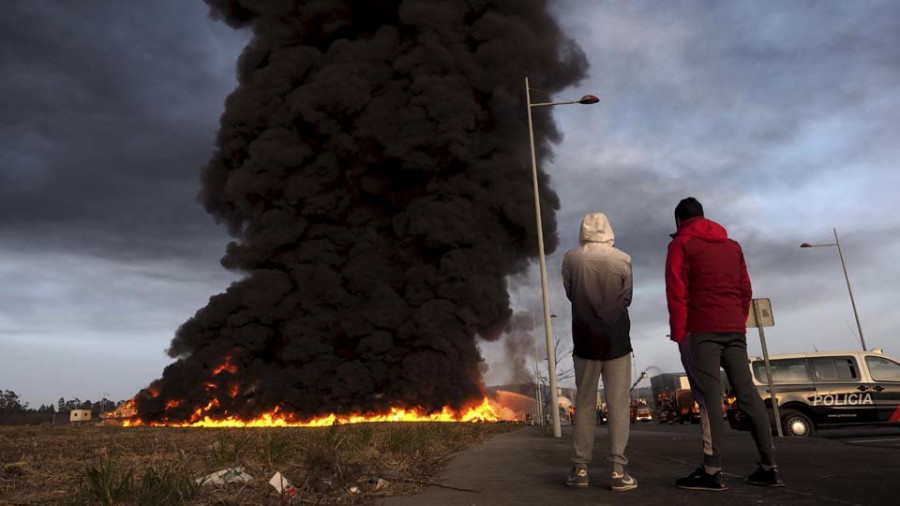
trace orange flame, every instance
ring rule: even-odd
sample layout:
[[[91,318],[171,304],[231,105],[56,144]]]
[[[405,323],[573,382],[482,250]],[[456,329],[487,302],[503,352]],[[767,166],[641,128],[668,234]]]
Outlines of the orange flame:
[[[133,417],[137,414],[137,410],[134,399],[127,401],[117,408],[111,411],[104,412],[100,414],[100,419],[125,419]]]
[[[429,413],[416,409],[391,408],[389,413],[358,415],[329,415],[306,420],[298,420],[293,414],[283,413],[277,408],[252,420],[244,420],[231,416],[219,419],[213,419],[207,413],[210,409],[219,405],[217,400],[213,399],[205,408],[198,408],[187,422],[151,422],[149,426],[231,428],[240,427],[324,427],[339,424],[349,424],[383,422],[495,422],[503,420],[497,413],[499,406],[495,407],[487,397],[479,404],[459,412],[446,407],[439,412]],[[145,425],[141,420],[125,420],[123,426],[132,427]]]
[[[216,367],[213,372],[214,376],[219,374],[224,371],[234,374],[237,372],[237,366],[230,363],[232,357],[228,356],[223,364]]]

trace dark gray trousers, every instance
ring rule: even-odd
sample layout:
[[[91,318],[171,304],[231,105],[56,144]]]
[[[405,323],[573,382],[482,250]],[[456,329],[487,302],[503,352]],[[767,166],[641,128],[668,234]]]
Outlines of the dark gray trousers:
[[[751,420],[751,432],[759,453],[761,463],[768,466],[775,466],[775,453],[767,410],[752,380],[747,352],[746,335],[738,333],[708,333],[692,332],[690,336],[696,387],[705,402],[709,418],[709,429],[712,446],[712,451],[704,456],[704,467],[715,469],[722,469],[721,446],[723,435],[723,418],[721,396],[720,364],[725,371],[741,409]]]
[[[712,454],[712,442],[710,434],[709,420],[709,416],[705,401],[697,386],[696,374],[691,351],[691,343],[690,339],[686,339],[678,344],[681,360],[686,373],[695,402],[698,404],[701,418],[700,422],[702,445],[703,452],[708,455]]]

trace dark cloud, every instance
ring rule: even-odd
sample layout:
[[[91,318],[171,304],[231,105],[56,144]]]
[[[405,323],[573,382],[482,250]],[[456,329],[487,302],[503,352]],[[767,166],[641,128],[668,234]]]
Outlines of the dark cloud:
[[[162,255],[190,256],[178,243],[223,237],[195,203],[199,167],[208,154],[216,117],[233,78],[222,81],[223,68],[231,69],[241,36],[193,23],[203,18],[204,6],[189,2],[156,2],[123,8],[115,1],[83,3],[14,1],[6,7],[0,26],[4,41],[4,71],[0,80],[0,91],[5,97],[0,128],[0,155],[5,160],[0,175],[0,212],[4,217],[0,234],[11,242],[26,242],[37,239],[56,248],[87,251],[99,255],[153,258]]]

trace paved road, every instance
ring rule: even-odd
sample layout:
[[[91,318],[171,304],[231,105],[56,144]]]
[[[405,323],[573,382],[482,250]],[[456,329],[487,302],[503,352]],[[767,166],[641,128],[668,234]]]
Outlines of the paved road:
[[[619,493],[610,492],[603,458],[606,442],[606,428],[599,426],[591,488],[578,490],[565,487],[564,478],[568,471],[570,454],[569,428],[564,428],[563,439],[556,440],[538,429],[530,427],[495,437],[483,444],[458,455],[437,479],[442,485],[475,490],[468,492],[432,487],[419,495],[388,499],[386,506],[426,505],[431,506],[547,505],[558,506],[592,504],[641,505],[784,505],[795,506],[828,505],[900,505],[900,431],[893,429],[873,431],[821,432],[822,436],[810,439],[783,439],[776,442],[780,465],[787,484],[785,488],[771,489],[747,484],[743,478],[755,468],[756,454],[748,433],[727,430],[724,444],[725,470],[729,490],[722,492],[685,491],[674,488],[674,479],[692,472],[699,461],[699,435],[697,426],[637,424],[633,428],[628,453],[631,473],[640,481],[638,490]]]
[[[886,429],[852,430],[831,430],[821,431],[818,436],[829,440],[855,446],[888,448],[900,450],[900,431],[892,428]]]

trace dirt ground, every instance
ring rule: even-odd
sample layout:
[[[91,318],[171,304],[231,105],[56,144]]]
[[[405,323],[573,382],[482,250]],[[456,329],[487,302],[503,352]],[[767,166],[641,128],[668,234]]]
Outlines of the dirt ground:
[[[94,504],[195,505],[375,504],[385,496],[412,493],[429,483],[432,476],[446,464],[452,454],[491,435],[517,428],[512,424],[450,423],[388,423],[348,425],[322,428],[223,429],[177,428],[127,428],[90,425],[76,426],[0,426],[0,505]],[[247,481],[213,485],[211,479],[197,483],[212,472],[238,468],[230,474],[248,476]],[[267,482],[278,471],[298,490],[295,494],[279,492]]]

